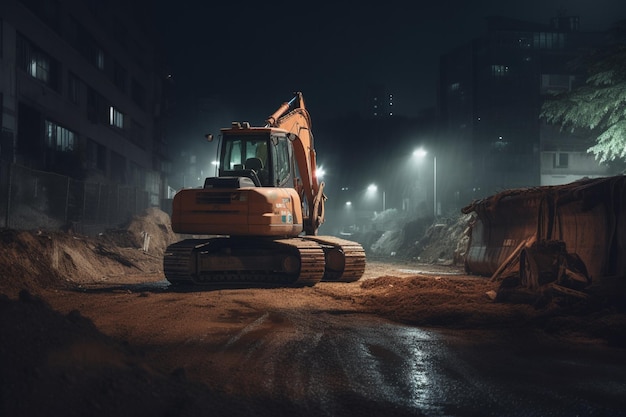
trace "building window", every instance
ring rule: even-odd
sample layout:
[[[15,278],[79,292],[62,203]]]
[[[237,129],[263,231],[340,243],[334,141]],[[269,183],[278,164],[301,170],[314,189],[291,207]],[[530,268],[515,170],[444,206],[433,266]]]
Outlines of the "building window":
[[[533,44],[535,48],[544,49],[564,49],[565,45],[565,34],[561,33],[538,32],[533,34]]]
[[[509,75],[509,67],[504,65],[493,65],[492,64],[491,69],[492,76],[496,77],[496,78],[500,77],[504,77]]]
[[[46,145],[50,148],[60,151],[74,151],[76,140],[76,134],[72,131],[56,124],[48,120],[45,121],[46,137]]]
[[[554,153],[553,156],[553,168],[566,168],[568,167],[569,159],[569,154],[567,153]]]
[[[124,129],[124,114],[122,113],[114,107],[110,105],[109,112],[109,124],[120,129]]]
[[[84,58],[99,69],[105,71],[106,61],[107,58],[105,52],[95,39],[82,25],[76,18],[71,17],[66,29],[69,42],[75,47]]]
[[[50,80],[50,61],[46,55],[39,51],[33,51],[30,57],[30,61],[27,70],[28,74],[35,78],[40,80],[48,84]]]
[[[58,85],[56,77],[57,63],[49,56],[24,37],[18,35],[17,42],[18,66],[32,77],[43,82],[50,87],[56,90]]]
[[[78,104],[79,100],[79,80],[77,76],[69,71],[68,76],[68,97],[72,103]]]

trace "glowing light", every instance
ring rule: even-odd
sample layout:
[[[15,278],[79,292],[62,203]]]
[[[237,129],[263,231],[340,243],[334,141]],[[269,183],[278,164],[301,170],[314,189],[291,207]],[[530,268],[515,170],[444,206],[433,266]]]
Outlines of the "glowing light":
[[[427,151],[422,148],[418,148],[420,149],[416,149],[413,153],[413,156],[420,158],[421,158],[427,155]]]

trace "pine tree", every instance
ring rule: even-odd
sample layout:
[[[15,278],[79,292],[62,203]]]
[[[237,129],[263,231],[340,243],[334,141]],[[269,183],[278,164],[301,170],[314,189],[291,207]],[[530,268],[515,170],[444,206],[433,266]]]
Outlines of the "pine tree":
[[[610,32],[613,40],[606,48],[595,51],[582,61],[586,69],[587,77],[583,85],[568,92],[556,95],[548,99],[543,103],[540,117],[553,124],[560,125],[561,129],[573,132],[578,129],[585,129],[595,136],[595,144],[588,149],[601,163],[615,160],[626,161],[626,19],[617,23]]]

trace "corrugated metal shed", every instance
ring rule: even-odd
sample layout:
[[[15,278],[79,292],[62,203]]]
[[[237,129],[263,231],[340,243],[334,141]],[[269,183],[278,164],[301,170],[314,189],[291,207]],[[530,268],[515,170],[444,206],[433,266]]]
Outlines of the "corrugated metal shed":
[[[584,263],[593,283],[606,278],[626,278],[626,176],[619,176],[581,180],[565,185],[509,190],[475,202],[463,209],[463,213],[476,213],[476,220],[471,229],[471,235],[466,260],[466,270],[470,273],[481,275],[491,275],[526,242],[559,240],[565,243],[567,252],[576,254]]]

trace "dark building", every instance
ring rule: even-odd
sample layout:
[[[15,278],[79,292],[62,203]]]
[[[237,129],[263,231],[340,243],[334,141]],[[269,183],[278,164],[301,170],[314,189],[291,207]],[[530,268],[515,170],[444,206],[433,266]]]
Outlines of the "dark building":
[[[166,173],[167,161],[164,136],[165,97],[167,77],[159,60],[160,56],[147,10],[136,1],[55,0],[3,0],[0,4],[0,91],[2,136],[0,159],[5,167],[11,163],[37,170],[59,173],[78,180],[133,186],[146,192],[149,205],[158,206],[167,188]]]
[[[447,200],[443,204],[462,203],[487,196],[506,189],[567,183],[579,178],[608,175],[608,168],[598,164],[586,150],[591,144],[588,138],[576,138],[544,125],[539,118],[542,102],[547,92],[568,90],[583,82],[584,78],[573,70],[570,64],[574,58],[580,57],[585,49],[601,44],[605,37],[600,33],[584,33],[579,31],[578,17],[557,17],[548,24],[530,23],[502,17],[487,18],[487,34],[459,47],[441,57],[438,107],[442,123],[440,173],[442,187],[441,198]]]
[[[365,88],[364,97],[362,104],[361,115],[366,119],[376,119],[385,118],[393,116],[393,94],[389,92],[383,84],[370,84]]]

